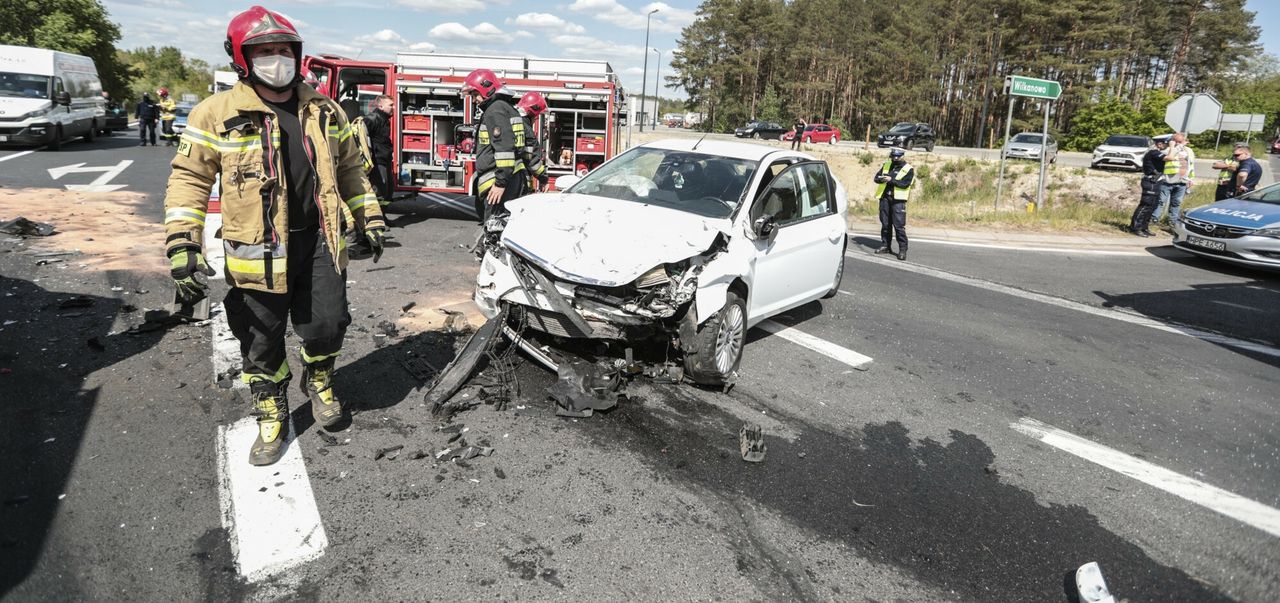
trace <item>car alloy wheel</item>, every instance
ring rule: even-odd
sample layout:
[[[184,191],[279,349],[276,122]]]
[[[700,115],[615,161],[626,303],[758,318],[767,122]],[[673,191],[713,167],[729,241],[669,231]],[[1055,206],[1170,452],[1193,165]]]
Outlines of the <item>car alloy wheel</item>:
[[[724,309],[718,331],[716,335],[715,350],[716,369],[723,374],[727,374],[735,368],[743,347],[745,330],[745,318],[741,306],[737,304],[729,304]]]
[[[752,137],[754,139],[760,139],[761,137],[759,133],[760,132],[753,132]]]

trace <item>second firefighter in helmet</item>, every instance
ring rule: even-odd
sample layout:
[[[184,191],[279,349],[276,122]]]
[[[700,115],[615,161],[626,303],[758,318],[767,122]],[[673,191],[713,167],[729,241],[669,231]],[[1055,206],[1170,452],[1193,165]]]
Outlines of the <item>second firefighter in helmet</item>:
[[[544,149],[536,133],[535,124],[541,114],[547,110],[547,104],[543,96],[534,90],[524,94],[516,105],[517,112],[523,117],[525,136],[525,143],[521,157],[530,178],[530,183],[534,191],[547,191],[549,178],[543,155]]]
[[[174,146],[177,136],[174,131],[174,125],[176,118],[176,103],[169,94],[169,90],[165,87],[161,87],[156,91],[159,98],[156,104],[159,109],[162,129],[161,137],[166,141],[166,146]]]
[[[228,322],[242,353],[241,377],[249,386],[260,433],[250,449],[249,462],[258,466],[274,463],[282,456],[289,431],[287,389],[291,375],[284,336],[291,318],[294,332],[301,338],[302,389],[310,400],[313,417],[320,426],[332,426],[342,418],[343,411],[333,392],[334,364],[350,321],[346,292],[347,252],[343,230],[362,232],[379,255],[385,226],[377,200],[368,182],[350,124],[338,104],[304,84],[299,73],[303,40],[288,19],[257,5],[233,17],[228,27],[225,46],[240,81],[232,88],[204,100],[193,109],[174,158],[165,200],[167,251],[180,293],[198,295],[202,286],[195,274],[211,272],[204,258],[204,225],[210,191],[220,176],[222,228],[226,279],[231,288],[224,302]]]
[[[525,131],[524,120],[512,105],[510,93],[492,70],[476,69],[465,77],[460,93],[471,98],[474,106],[481,110],[482,114],[476,134],[477,144],[475,167],[476,177],[473,188],[482,224],[490,215],[506,215],[505,202],[525,195],[528,185],[524,164],[520,157],[525,148]]]

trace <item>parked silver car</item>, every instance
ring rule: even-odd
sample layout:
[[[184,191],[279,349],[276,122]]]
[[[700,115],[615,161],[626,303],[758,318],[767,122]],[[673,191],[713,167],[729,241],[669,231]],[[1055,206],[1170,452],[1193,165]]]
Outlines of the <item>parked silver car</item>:
[[[1020,159],[1039,160],[1041,155],[1041,145],[1043,137],[1042,133],[1022,132],[1013,136],[1003,149],[1004,157],[1008,159]],[[1055,163],[1058,152],[1058,145],[1053,136],[1049,136],[1047,145],[1045,149],[1045,156],[1049,163]]]

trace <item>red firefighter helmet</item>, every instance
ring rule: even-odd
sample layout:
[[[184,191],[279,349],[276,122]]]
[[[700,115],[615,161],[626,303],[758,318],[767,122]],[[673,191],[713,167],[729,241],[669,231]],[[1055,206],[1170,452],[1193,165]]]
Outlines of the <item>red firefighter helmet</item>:
[[[260,6],[254,6],[233,17],[228,26],[224,49],[232,60],[232,67],[241,79],[248,78],[252,71],[250,63],[244,52],[244,46],[273,42],[289,42],[293,47],[295,59],[298,63],[295,73],[301,73],[302,44],[303,39],[289,20],[277,13]]]
[[[522,110],[531,117],[536,117],[546,111],[547,105],[543,96],[539,92],[531,91],[524,94],[518,102],[516,107]]]
[[[481,68],[473,71],[466,76],[460,91],[463,96],[473,91],[479,95],[482,101],[488,100],[498,92],[504,85],[493,71]]]
[[[162,98],[167,97],[169,94],[167,87],[159,87],[156,92]]]

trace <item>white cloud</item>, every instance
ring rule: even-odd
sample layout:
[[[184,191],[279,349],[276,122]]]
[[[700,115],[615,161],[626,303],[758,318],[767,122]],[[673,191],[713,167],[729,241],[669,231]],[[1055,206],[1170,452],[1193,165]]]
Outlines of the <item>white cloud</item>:
[[[480,23],[473,28],[469,28],[457,22],[446,22],[433,27],[428,33],[428,37],[448,42],[501,42],[507,40],[507,35],[494,25],[488,22]]]
[[[620,4],[615,0],[576,0],[568,7],[571,11],[589,14],[595,19],[628,29],[645,29],[647,24],[653,31],[668,32],[678,32],[695,20],[696,14],[692,11],[674,8],[662,2],[657,2],[646,5],[636,12]],[[655,9],[659,10],[650,17],[649,12]]]
[[[560,32],[568,34],[580,34],[585,32],[585,28],[580,25],[566,21],[558,16],[546,13],[524,13],[513,19],[506,19],[507,24],[522,27]]]
[[[477,0],[393,0],[393,5],[418,11],[449,13],[460,13],[474,11],[481,11],[486,8],[484,2]]]
[[[383,45],[391,43],[399,45],[403,45],[407,42],[400,34],[390,29],[383,29],[372,34],[360,36],[354,39],[355,44]]]
[[[417,52],[428,52],[436,50],[437,46],[429,42],[417,42],[409,45],[409,50]]]
[[[644,49],[642,46],[618,44],[614,42],[602,40],[590,36],[572,35],[558,35],[551,38],[552,44],[557,47],[567,56],[588,58],[607,57],[629,59],[633,57],[643,58]]]

